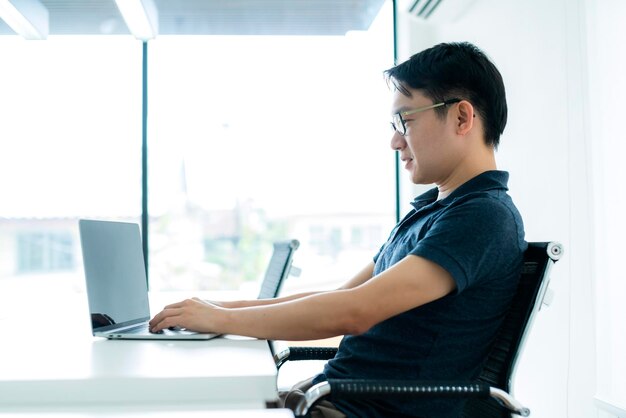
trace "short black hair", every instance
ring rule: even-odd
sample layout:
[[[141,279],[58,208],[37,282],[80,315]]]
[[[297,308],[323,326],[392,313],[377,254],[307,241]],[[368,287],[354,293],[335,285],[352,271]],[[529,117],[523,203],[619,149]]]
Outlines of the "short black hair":
[[[441,43],[414,55],[408,60],[384,72],[387,78],[402,94],[411,97],[408,88],[417,89],[436,103],[453,98],[468,100],[474,107],[484,122],[484,134],[486,143],[496,149],[507,122],[507,107],[505,89],[501,74],[495,66],[483,52],[473,44],[467,42]],[[439,116],[445,115],[446,107],[437,108]]]

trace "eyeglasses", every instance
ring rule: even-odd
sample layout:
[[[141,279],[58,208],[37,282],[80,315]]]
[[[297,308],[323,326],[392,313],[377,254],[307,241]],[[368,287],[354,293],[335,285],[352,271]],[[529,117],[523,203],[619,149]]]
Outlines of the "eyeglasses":
[[[443,106],[459,102],[462,100],[458,98],[452,98],[439,103],[415,109],[411,110],[403,111],[393,114],[391,124],[392,128],[400,134],[400,135],[405,136],[406,134],[406,122],[404,119],[405,116],[421,112]]]

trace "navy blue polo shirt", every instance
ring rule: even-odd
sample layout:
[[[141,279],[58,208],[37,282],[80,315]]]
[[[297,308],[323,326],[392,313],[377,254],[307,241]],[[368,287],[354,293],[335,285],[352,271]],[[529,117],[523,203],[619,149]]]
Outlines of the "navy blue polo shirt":
[[[327,378],[366,378],[422,380],[461,380],[475,378],[518,284],[526,244],[522,219],[507,192],[508,172],[488,170],[460,186],[444,199],[438,201],[436,187],[412,201],[413,210],[393,229],[389,238],[375,257],[375,276],[409,255],[420,256],[436,263],[448,271],[456,283],[456,290],[445,297],[410,310],[377,324],[363,334],[345,336],[334,359],[328,361],[323,374],[314,379],[316,383]],[[391,400],[332,401],[348,417],[403,417],[442,418],[458,416],[463,402],[447,400]]]

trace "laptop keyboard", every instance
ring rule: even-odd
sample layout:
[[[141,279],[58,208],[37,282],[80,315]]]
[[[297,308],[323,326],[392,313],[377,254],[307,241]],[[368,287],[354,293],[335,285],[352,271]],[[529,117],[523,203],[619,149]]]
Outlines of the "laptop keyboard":
[[[147,334],[152,333],[149,329],[149,325],[147,324],[139,324],[141,325],[124,330],[123,333],[128,334]],[[163,330],[155,333],[153,334],[163,334]]]

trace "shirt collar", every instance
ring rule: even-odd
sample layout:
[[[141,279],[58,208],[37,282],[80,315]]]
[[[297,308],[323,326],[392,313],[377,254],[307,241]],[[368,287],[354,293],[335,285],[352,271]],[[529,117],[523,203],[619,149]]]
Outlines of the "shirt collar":
[[[453,202],[457,198],[468,194],[496,189],[508,190],[507,182],[508,184],[509,173],[505,171],[491,170],[482,173],[466,182],[453,191],[449,196],[437,202],[438,190],[436,187],[431,189],[415,198],[411,204],[416,210],[436,201],[439,205],[446,206]]]

